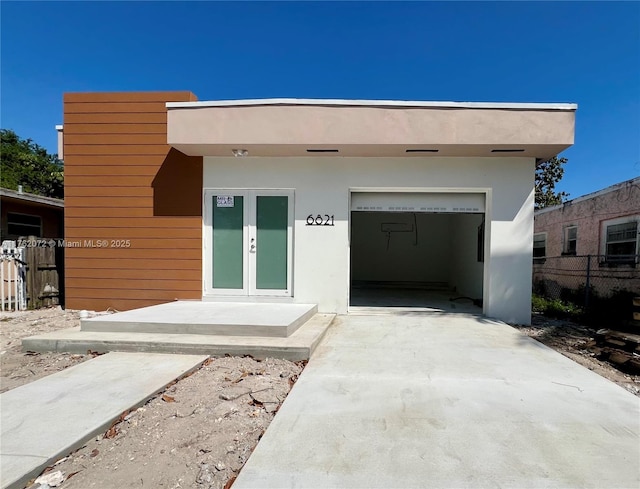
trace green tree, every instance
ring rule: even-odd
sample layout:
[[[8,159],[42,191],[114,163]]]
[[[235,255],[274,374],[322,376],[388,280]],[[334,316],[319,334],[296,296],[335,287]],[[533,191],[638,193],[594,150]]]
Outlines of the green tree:
[[[555,156],[550,159],[537,164],[535,175],[535,209],[541,209],[545,207],[556,205],[563,203],[569,195],[567,192],[556,192],[555,185],[562,179],[564,172],[563,165],[567,162],[567,158],[559,158]]]
[[[24,192],[50,197],[63,198],[63,183],[64,179],[62,163],[55,154],[50,154],[43,148],[29,139],[22,139],[13,130],[0,129],[1,142],[0,149],[0,186],[9,189],[18,190],[18,185],[22,185]]]

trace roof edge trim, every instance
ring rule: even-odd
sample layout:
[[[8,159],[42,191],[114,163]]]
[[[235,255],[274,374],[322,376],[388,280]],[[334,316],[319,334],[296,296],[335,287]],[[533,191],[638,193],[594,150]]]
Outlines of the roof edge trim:
[[[620,182],[604,188],[575,198],[567,201],[561,204],[546,207],[535,211],[535,215],[543,214],[549,212],[568,206],[595,198],[616,191],[624,189],[631,186],[636,186],[640,185],[640,177],[636,177],[631,179]]]
[[[21,193],[15,190],[8,189],[4,188],[0,188],[0,196],[2,197],[11,198],[34,203],[47,205],[57,207],[64,208],[64,200],[55,198],[42,196],[25,192]]]
[[[358,100],[336,99],[307,99],[285,98],[271,98],[267,99],[250,99],[183,102],[166,102],[167,109],[185,108],[224,107],[249,106],[284,105],[319,106],[351,106],[405,108],[457,108],[480,109],[504,109],[527,110],[543,110],[574,111],[578,108],[577,104],[571,103],[520,103],[498,102],[460,102],[438,101],[407,101],[385,100]]]

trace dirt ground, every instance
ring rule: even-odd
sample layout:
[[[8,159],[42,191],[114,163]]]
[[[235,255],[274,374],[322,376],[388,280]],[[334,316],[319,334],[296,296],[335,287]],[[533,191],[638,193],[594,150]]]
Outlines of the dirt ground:
[[[301,371],[303,365],[281,360],[268,359],[259,362],[251,358],[226,357],[209,360],[204,367],[175,384],[140,408],[125,416],[123,421],[110,431],[91,440],[85,446],[54,467],[53,471],[61,471],[67,479],[60,487],[64,489],[105,488],[223,488],[235,478],[253,450]]]
[[[123,415],[119,423],[49,469],[44,475],[54,480],[50,486],[64,489],[157,487],[162,488],[228,488],[273,418],[277,410],[302,371],[304,364],[272,359],[257,361],[251,358],[226,357],[207,361],[203,367],[172,385],[139,408]],[[2,392],[92,358],[90,354],[34,354],[21,351],[20,338],[79,325],[79,311],[55,309],[3,314],[0,322],[1,340]],[[518,329],[640,397],[640,376],[626,375],[605,362],[599,361],[584,346],[592,337],[593,331],[577,324],[535,316],[532,326]],[[35,489],[48,487],[38,483],[30,486]]]
[[[62,329],[80,326],[79,311],[64,310],[56,308],[14,312],[2,312],[0,319],[0,393],[33,381],[89,359],[92,355],[83,355],[64,353],[26,353],[22,351],[21,339],[27,337]]]
[[[578,324],[563,320],[551,319],[538,314],[534,314],[531,326],[514,326],[525,334],[556,350],[574,361],[617,384],[634,394],[640,397],[640,376],[627,374],[620,371],[607,362],[597,359],[594,354],[586,348],[587,343],[594,337],[594,330]]]
[[[234,480],[303,369],[304,363],[270,359],[258,361],[248,357],[226,357],[208,360],[199,370],[175,383],[141,407],[124,415],[107,433],[90,440],[85,446],[58,463],[43,475],[52,479],[50,486],[66,489],[83,488],[223,488]],[[54,308],[3,314],[0,321],[1,341],[2,392],[6,391],[92,358],[92,354],[30,353],[21,351],[20,338],[79,325],[80,312]],[[26,486],[43,489],[49,487],[39,483]]]

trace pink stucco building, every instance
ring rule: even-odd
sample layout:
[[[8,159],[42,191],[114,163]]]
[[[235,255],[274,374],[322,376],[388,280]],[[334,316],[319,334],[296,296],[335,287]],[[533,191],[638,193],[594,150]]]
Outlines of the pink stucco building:
[[[584,286],[588,267],[590,278],[590,285],[602,295],[609,295],[613,289],[622,289],[640,293],[640,176],[572,200],[563,204],[536,211],[534,218],[534,283],[544,282],[548,289],[575,288]]]

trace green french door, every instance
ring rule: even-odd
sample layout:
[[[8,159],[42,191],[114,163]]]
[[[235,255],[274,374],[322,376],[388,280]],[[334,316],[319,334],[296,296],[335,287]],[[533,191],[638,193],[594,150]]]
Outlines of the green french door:
[[[293,211],[293,192],[288,190],[247,190],[218,189],[205,191],[205,266],[204,295],[218,295],[291,296],[291,267]]]

